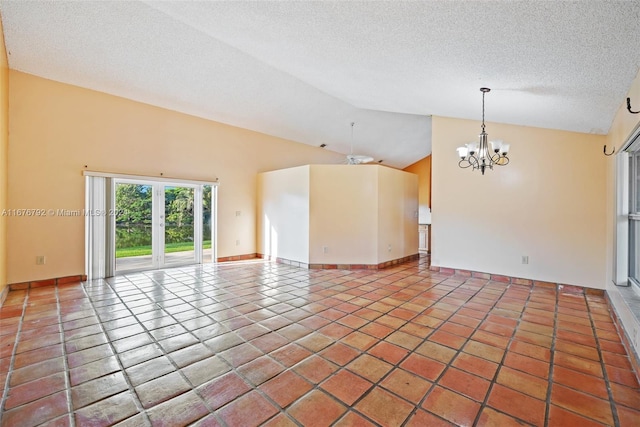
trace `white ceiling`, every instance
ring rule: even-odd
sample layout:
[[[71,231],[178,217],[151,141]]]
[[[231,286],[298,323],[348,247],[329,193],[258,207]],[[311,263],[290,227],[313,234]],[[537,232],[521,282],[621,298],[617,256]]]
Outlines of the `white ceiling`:
[[[120,1],[116,2],[2,1],[0,7],[11,68],[43,77],[104,92],[316,146],[325,143],[328,149],[348,154],[351,137],[350,122],[356,122],[353,141],[355,153],[373,156],[391,166],[404,167],[431,153],[431,115],[480,119],[482,85],[493,89],[486,97],[487,121],[593,133],[607,133],[615,114],[640,66],[640,2],[636,1],[448,1],[376,2],[366,1],[196,2]],[[510,141],[515,153],[518,141]]]

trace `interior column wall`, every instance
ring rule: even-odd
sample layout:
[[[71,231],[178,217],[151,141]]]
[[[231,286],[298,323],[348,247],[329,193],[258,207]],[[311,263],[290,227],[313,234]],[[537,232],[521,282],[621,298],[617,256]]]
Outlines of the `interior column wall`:
[[[391,168],[381,167],[378,171],[378,251],[377,257],[379,263],[398,259],[417,254],[419,237],[418,230],[418,200],[416,196],[418,192],[418,176],[412,173],[404,173]]]
[[[378,216],[378,167],[366,165],[359,166],[347,165],[315,165],[311,168],[310,189],[310,242],[309,253],[310,263],[317,264],[377,264]]]
[[[262,173],[258,175],[258,212],[257,216],[258,230],[258,253],[272,259],[280,258],[309,264],[310,192],[310,165]]]

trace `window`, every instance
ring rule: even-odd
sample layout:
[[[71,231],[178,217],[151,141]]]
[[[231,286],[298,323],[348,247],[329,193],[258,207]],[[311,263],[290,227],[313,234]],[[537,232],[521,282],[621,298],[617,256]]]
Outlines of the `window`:
[[[629,280],[634,281],[636,285],[640,285],[640,146],[636,150],[629,153],[629,222],[628,226],[629,234],[629,250],[628,252]]]

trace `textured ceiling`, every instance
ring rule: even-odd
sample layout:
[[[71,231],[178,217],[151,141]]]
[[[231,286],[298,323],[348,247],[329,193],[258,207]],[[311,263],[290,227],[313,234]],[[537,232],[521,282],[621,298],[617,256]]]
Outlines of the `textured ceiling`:
[[[344,153],[350,152],[351,122],[356,122],[353,141],[354,153],[369,155],[392,166],[404,167],[430,153],[430,115],[480,119],[482,85],[492,88],[486,99],[488,121],[592,133],[606,133],[640,65],[640,1],[530,1],[322,2],[304,1],[264,2],[129,1],[125,2],[1,1],[0,6],[11,68],[65,83],[73,84],[316,146],[325,143],[329,149]],[[518,142],[510,141],[515,154]]]

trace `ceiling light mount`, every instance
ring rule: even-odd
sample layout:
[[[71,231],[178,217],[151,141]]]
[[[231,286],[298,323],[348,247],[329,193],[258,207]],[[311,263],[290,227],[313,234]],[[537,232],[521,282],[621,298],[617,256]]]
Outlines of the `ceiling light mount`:
[[[488,135],[485,129],[485,94],[490,92],[490,88],[483,87],[479,89],[482,93],[482,119],[481,132],[479,135],[479,142],[472,142],[457,148],[457,152],[461,159],[458,164],[460,168],[467,168],[472,167],[472,171],[478,169],[484,175],[486,169],[493,169],[494,165],[499,166],[503,166],[509,163],[509,159],[507,156],[510,146],[502,141],[488,141]]]
[[[347,157],[347,164],[352,165],[357,165],[361,164],[368,163],[374,160],[373,158],[369,156],[353,154],[353,133],[355,122],[351,122],[351,144],[350,153]]]

